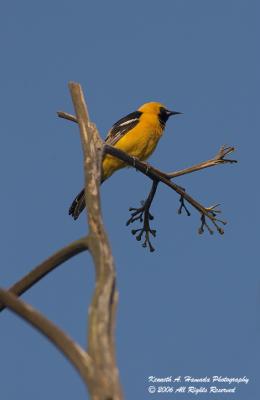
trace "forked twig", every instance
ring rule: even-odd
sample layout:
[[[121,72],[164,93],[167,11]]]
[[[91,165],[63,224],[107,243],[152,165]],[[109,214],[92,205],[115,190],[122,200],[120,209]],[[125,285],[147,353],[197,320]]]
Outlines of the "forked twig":
[[[146,200],[141,202],[141,208],[134,208],[132,207],[128,209],[133,213],[129,219],[126,224],[127,226],[132,223],[139,220],[143,225],[143,227],[139,229],[132,229],[132,234],[136,236],[136,240],[140,241],[144,233],[145,238],[142,245],[144,248],[148,246],[151,252],[155,250],[151,243],[150,238],[150,234],[155,237],[156,235],[156,229],[151,229],[150,225],[150,221],[154,219],[153,215],[150,212],[150,208],[158,186],[158,181],[154,180],[149,194]]]

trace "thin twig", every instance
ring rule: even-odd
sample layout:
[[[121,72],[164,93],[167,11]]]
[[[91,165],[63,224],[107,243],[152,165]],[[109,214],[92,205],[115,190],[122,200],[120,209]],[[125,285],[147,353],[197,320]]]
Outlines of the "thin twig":
[[[233,163],[237,163],[237,160],[227,159],[225,159],[225,156],[235,151],[235,147],[226,146],[222,146],[215,157],[212,159],[199,163],[188,168],[173,172],[168,173],[164,174],[169,178],[174,178],[197,171],[207,168],[215,166],[221,164]]]
[[[67,335],[59,328],[34,308],[15,296],[14,294],[0,288],[0,301],[8,308],[29,323],[52,342],[64,355],[72,364],[80,374],[86,383],[86,376],[92,376],[93,372],[93,364],[91,359],[87,353]]]
[[[69,259],[78,254],[84,251],[88,250],[88,238],[84,237],[68,245],[60,250],[44,261],[36,267],[21,279],[9,288],[9,292],[11,292],[19,296],[25,292],[38,282],[49,273]],[[0,301],[0,313],[5,307]]]
[[[130,219],[126,223],[127,226],[132,223],[139,220],[144,226],[140,229],[132,229],[132,234],[136,236],[136,240],[140,241],[144,233],[145,236],[143,244],[143,248],[148,246],[150,251],[152,252],[155,250],[151,243],[150,234],[155,237],[156,235],[156,229],[151,229],[150,224],[150,220],[154,219],[153,215],[150,212],[150,208],[156,192],[158,185],[158,181],[154,180],[153,181],[152,187],[148,196],[145,201],[141,202],[142,206],[139,208],[132,208],[134,207],[129,208],[130,213],[132,211]]]
[[[73,115],[62,111],[58,111],[57,113],[58,117],[68,120],[69,120],[76,123],[78,122],[76,117]]]

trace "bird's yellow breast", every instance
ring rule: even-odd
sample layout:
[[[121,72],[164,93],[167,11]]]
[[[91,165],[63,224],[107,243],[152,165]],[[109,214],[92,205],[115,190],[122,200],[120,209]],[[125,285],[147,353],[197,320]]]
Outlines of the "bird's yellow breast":
[[[148,115],[146,114],[144,119],[142,115],[138,124],[130,131],[123,136],[114,146],[115,147],[122,150],[131,156],[137,158],[141,160],[145,160],[152,154],[156,147],[161,136],[162,136],[163,130],[158,119],[157,115],[151,113]],[[126,166],[124,162],[110,155],[106,155],[103,161],[103,179],[105,179],[112,175],[115,171]]]

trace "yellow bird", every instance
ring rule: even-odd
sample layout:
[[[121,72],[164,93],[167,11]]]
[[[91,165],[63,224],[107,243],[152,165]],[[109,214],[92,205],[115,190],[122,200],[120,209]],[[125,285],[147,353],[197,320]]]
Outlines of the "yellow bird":
[[[165,106],[157,102],[149,102],[141,106],[138,110],[133,112],[122,118],[113,125],[105,140],[106,143],[119,149],[125,152],[131,156],[143,161],[147,159],[154,151],[162,135],[167,121],[170,116],[182,113],[168,110]],[[105,155],[102,165],[102,183],[116,171],[127,166],[123,161],[110,155]],[[69,210],[69,214],[76,220],[85,207],[84,188],[75,198]]]

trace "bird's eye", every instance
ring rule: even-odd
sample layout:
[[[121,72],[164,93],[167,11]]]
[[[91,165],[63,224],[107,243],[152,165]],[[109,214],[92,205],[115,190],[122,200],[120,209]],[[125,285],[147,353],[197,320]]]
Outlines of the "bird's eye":
[[[166,115],[167,113],[167,109],[164,107],[160,107],[160,114],[162,115]]]
[[[168,116],[170,116],[172,113],[170,110],[166,109],[164,109],[165,114]]]

